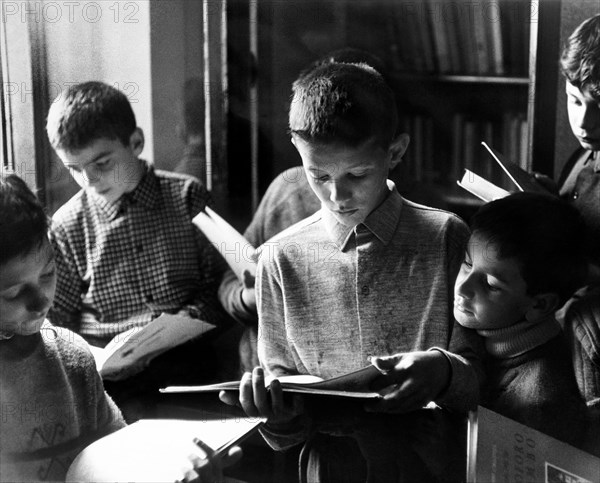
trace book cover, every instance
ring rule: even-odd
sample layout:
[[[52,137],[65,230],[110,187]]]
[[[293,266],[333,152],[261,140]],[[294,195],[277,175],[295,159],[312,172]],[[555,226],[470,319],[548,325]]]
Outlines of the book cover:
[[[283,391],[288,392],[309,395],[333,396],[357,399],[372,399],[381,398],[380,394],[372,389],[377,379],[382,374],[373,366],[368,366],[359,370],[341,376],[326,380],[310,375],[295,375],[278,377]],[[161,393],[194,393],[228,391],[235,391],[239,390],[240,381],[230,381],[221,383],[199,386],[171,386],[161,389]],[[265,385],[268,387],[273,378],[266,378]]]
[[[111,482],[167,482],[183,481],[186,471],[193,468],[188,456],[195,455],[202,459],[205,455],[194,443],[195,438],[200,439],[218,454],[224,453],[257,430],[265,420],[259,418],[200,420],[169,419],[141,420],[96,441],[83,450],[75,459],[68,470],[66,481]]]
[[[256,264],[257,254],[256,250],[249,241],[225,220],[207,206],[206,208],[193,218],[192,223],[198,227],[221,254],[241,282],[245,270],[254,275],[256,271]]]
[[[576,448],[481,406],[469,414],[467,460],[467,483],[508,482],[565,483],[592,483],[600,481],[600,459]]]
[[[216,327],[204,321],[181,316],[164,313],[143,327],[134,327],[116,336],[103,348],[89,346],[96,363],[97,370],[104,380],[120,380],[141,371],[153,358],[193,338],[205,334]]]

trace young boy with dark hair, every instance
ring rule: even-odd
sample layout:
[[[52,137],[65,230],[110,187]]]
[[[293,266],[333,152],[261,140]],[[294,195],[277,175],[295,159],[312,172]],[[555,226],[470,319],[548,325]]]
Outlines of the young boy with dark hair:
[[[140,158],[144,145],[143,132],[138,126],[130,104],[124,93],[102,82],[87,82],[70,87],[51,105],[47,121],[47,131],[51,144],[82,189],[53,215],[51,237],[57,256],[58,283],[55,306],[50,316],[53,322],[73,329],[94,345],[104,346],[110,339],[130,328],[143,326],[164,312],[192,318],[203,324],[220,325],[227,319],[217,297],[218,285],[225,268],[224,260],[190,220],[210,202],[209,195],[201,183],[192,177],[156,170]],[[129,378],[120,384],[111,382],[106,387],[120,406],[122,394],[148,392],[148,397],[160,386],[179,382],[208,381],[215,373],[215,358],[210,345],[201,339],[188,342],[158,357],[135,379]]]
[[[48,224],[44,209],[22,179],[14,175],[2,174],[0,178],[0,399],[2,410],[0,425],[0,481],[63,481],[70,464],[79,451],[95,440],[120,428],[125,425],[119,410],[105,392],[89,348],[82,338],[66,329],[53,327],[45,318],[54,300],[57,273],[53,250],[47,236]]]
[[[586,264],[583,252],[583,226],[577,210],[560,199],[547,195],[520,193],[483,205],[473,218],[471,225],[472,232],[455,286],[454,315],[458,323],[479,333],[484,339],[489,357],[487,361],[487,390],[483,399],[483,405],[521,423],[568,443],[581,447],[585,445],[586,408],[577,386],[568,347],[554,313],[582,283],[586,274]]]
[[[396,133],[398,122],[393,93],[376,71],[363,64],[330,64],[319,67],[294,83],[289,118],[291,138],[301,157],[310,186],[322,203],[321,210],[265,243],[257,271],[257,295],[259,319],[258,351],[262,367],[242,376],[239,400],[247,415],[268,417],[262,433],[272,446],[281,450],[309,439],[308,481],[321,481],[327,472],[332,481],[342,477],[352,481],[361,480],[359,461],[352,452],[340,451],[340,459],[330,452],[356,441],[366,461],[369,481],[391,481],[444,474],[449,447],[440,448],[439,435],[418,430],[416,421],[429,421],[428,411],[421,408],[432,401],[461,413],[477,405],[480,385],[479,340],[475,333],[455,325],[451,311],[451,291],[469,231],[461,220],[452,214],[416,204],[402,198],[386,177],[408,147],[408,135]],[[298,400],[285,402],[277,381],[271,384],[269,398],[264,387],[264,371],[270,375],[311,374],[327,379],[364,367],[372,361],[381,372],[386,395],[380,400],[349,415],[340,402],[328,413],[323,406],[304,411]],[[335,473],[334,464],[345,465],[342,476]],[[236,402],[224,392],[220,398],[230,403]]]
[[[559,179],[559,193],[578,209],[582,215],[587,228],[588,245],[596,265],[600,266],[600,157],[597,153],[600,148],[600,15],[588,19],[578,26],[568,39],[561,56],[560,65],[566,80],[567,105],[569,121],[574,135],[580,143],[580,147],[567,162]]]
[[[576,207],[583,217],[587,230],[586,237],[587,247],[592,259],[589,281],[590,285],[581,289],[562,311],[564,328],[573,352],[573,362],[580,391],[584,397],[596,423],[596,452],[600,454],[600,243],[600,148],[600,14],[583,21],[569,37],[562,52],[560,61],[561,69],[566,79],[566,87],[568,116],[573,133],[581,144],[565,165],[559,179],[560,195]]]

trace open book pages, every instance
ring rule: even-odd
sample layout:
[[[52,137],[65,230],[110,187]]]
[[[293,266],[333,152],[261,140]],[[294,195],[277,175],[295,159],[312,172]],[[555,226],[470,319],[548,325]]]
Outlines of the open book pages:
[[[552,483],[557,482],[587,483],[600,482],[600,459],[565,443],[485,408],[479,406],[476,412],[470,412],[469,417],[467,467],[467,483],[486,483],[496,481],[524,481]]]
[[[372,383],[381,373],[373,366],[368,366],[360,370],[327,380],[311,375],[294,375],[277,377],[284,392],[290,392],[304,394],[333,396],[350,398],[369,399],[378,398],[382,396],[371,389]],[[172,386],[159,390],[164,393],[210,392],[239,390],[240,381],[231,381],[222,383],[200,386]],[[268,387],[274,378],[267,377],[264,384]]]
[[[204,321],[177,315],[163,314],[143,327],[134,327],[116,336],[103,348],[91,347],[98,371],[105,380],[116,380],[124,378],[139,372],[156,356],[191,339],[203,335],[216,327]]]
[[[243,273],[246,269],[251,275],[255,275],[256,271],[256,262],[257,258],[256,249],[234,228],[229,223],[208,207],[193,218],[192,222],[198,227],[221,254],[241,282],[243,279]]]
[[[69,468],[66,481],[131,482],[183,481],[185,472],[193,468],[188,455],[195,455],[202,459],[206,455],[193,443],[194,439],[198,438],[218,453],[224,453],[231,447],[253,433],[265,420],[260,418],[232,419],[220,419],[214,420],[180,420],[170,419],[140,420],[91,444],[78,455]]]
[[[469,170],[466,168],[464,174],[461,180],[457,181],[457,184],[482,200],[488,202],[508,196],[511,193],[503,189],[488,181],[480,176]]]

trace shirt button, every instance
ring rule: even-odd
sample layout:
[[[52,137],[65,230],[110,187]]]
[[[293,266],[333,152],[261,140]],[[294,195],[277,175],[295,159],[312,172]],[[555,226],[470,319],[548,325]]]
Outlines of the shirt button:
[[[149,303],[151,303],[153,300],[153,296],[152,294],[149,294],[145,295],[145,301]]]
[[[141,253],[142,251],[143,253],[143,246],[144,245],[140,244],[136,246],[137,251]]]
[[[365,285],[361,287],[361,292],[363,296],[368,296],[370,292],[369,286]]]
[[[578,191],[574,191],[572,195],[572,197],[574,200],[578,199],[579,195]]]

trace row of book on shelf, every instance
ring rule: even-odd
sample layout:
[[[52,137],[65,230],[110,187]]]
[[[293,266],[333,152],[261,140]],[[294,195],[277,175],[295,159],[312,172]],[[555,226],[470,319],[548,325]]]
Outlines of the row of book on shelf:
[[[402,118],[403,129],[410,134],[411,141],[406,155],[407,171],[416,182],[437,183],[453,182],[461,177],[464,169],[475,171],[492,182],[502,186],[508,182],[500,170],[493,163],[489,163],[479,141],[484,141],[490,146],[497,146],[506,157],[523,168],[527,169],[527,131],[528,127],[525,115],[520,113],[505,113],[502,118],[496,121],[474,117],[463,113],[458,113],[453,116],[450,129],[446,126],[436,127],[431,116],[417,114]],[[450,132],[450,138],[445,146],[442,140],[447,137]],[[441,150],[435,147],[442,145]]]
[[[386,18],[390,50],[391,64],[394,70],[421,73],[508,76],[527,76],[529,57],[529,35],[531,22],[536,20],[529,1],[509,0],[488,0],[477,2],[466,0],[447,1],[433,0],[401,0],[390,3],[391,14]]]

